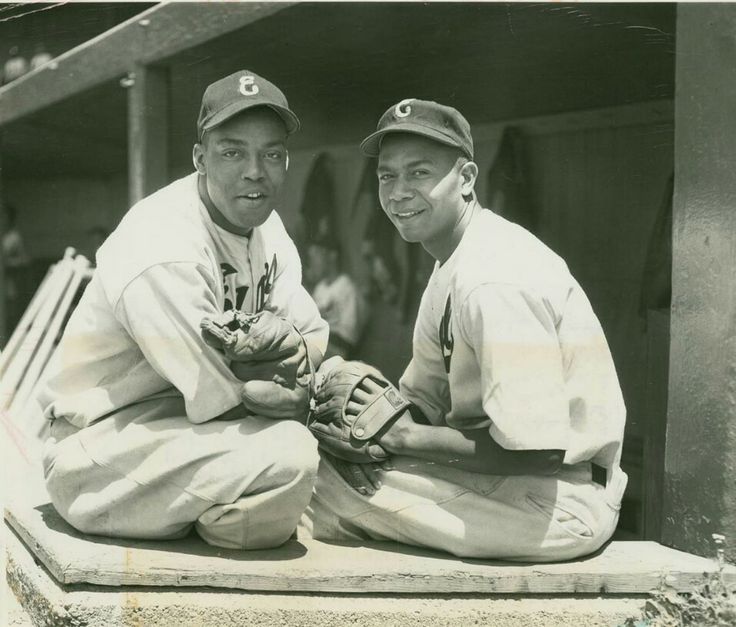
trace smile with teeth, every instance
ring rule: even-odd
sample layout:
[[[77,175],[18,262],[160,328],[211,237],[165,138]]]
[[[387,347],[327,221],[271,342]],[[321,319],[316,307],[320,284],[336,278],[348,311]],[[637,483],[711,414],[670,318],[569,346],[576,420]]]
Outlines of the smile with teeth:
[[[252,193],[245,194],[240,197],[246,198],[250,200],[259,200],[265,197],[263,193],[257,192]]]
[[[399,220],[405,220],[413,217],[423,212],[423,210],[418,210],[416,211],[398,212],[394,214]]]

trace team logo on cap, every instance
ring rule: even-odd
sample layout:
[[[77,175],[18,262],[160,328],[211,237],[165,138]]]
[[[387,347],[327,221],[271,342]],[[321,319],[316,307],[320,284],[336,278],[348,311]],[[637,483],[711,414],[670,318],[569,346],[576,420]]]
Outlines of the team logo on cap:
[[[257,84],[255,84],[255,77],[248,75],[242,75],[239,80],[239,91],[242,95],[246,96],[250,96],[255,95],[259,92],[259,88]]]
[[[394,111],[395,115],[399,118],[403,118],[407,117],[411,114],[412,110],[410,104],[414,99],[412,98],[402,100],[396,105]]]

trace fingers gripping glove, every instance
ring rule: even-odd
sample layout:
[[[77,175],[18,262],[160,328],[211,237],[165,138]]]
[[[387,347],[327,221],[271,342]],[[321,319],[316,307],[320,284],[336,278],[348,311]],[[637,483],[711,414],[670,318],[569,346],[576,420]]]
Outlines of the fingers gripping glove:
[[[293,418],[304,421],[308,411],[313,375],[305,340],[291,323],[268,311],[251,314],[235,311],[229,311],[215,318],[204,318],[200,324],[202,336],[207,344],[223,352],[231,361],[231,369],[234,375],[244,383],[241,394],[244,405],[254,413],[274,418]]]
[[[410,405],[397,390],[377,369],[358,361],[346,361],[335,365],[332,359],[322,364],[328,368],[320,369],[320,373],[334,365],[324,376],[316,392],[316,406],[309,419],[307,425],[320,442],[320,447],[336,457],[355,463],[377,462],[387,459],[390,455],[375,439],[392,424]],[[382,390],[364,402],[358,402],[354,395],[355,390],[367,377],[381,385]],[[359,405],[358,414],[348,413],[348,403]]]

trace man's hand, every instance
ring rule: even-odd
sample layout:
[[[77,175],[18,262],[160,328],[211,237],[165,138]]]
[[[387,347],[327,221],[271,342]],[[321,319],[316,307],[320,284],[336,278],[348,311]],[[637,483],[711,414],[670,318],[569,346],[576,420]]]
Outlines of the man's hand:
[[[309,390],[313,376],[310,366],[306,343],[292,324],[268,311],[252,314],[235,311],[229,311],[214,319],[204,318],[200,325],[203,338],[207,344],[223,352],[231,360],[231,369],[234,375],[244,383],[241,393],[242,402],[248,410],[255,414],[277,419],[294,419],[304,422],[309,408]]]
[[[382,487],[381,474],[383,472],[393,470],[390,460],[386,460],[380,463],[370,463],[360,464],[345,461],[323,451],[323,456],[327,461],[350,486],[359,493],[365,496],[372,496]]]
[[[322,365],[317,376],[322,378],[315,395],[317,404],[308,424],[309,428],[319,441],[322,449],[343,460],[356,463],[380,462],[388,457],[388,452],[376,441],[410,405],[392,384],[376,369],[364,363],[356,361],[344,361],[339,358],[331,358]],[[368,386],[368,380],[374,384]]]

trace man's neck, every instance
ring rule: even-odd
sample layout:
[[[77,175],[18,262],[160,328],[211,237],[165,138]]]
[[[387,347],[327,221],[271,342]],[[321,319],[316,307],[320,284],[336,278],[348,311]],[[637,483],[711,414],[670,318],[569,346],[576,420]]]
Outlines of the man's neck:
[[[227,220],[221,212],[217,209],[209,195],[207,190],[206,177],[199,174],[197,183],[199,196],[212,220],[216,225],[229,232],[237,235],[246,236],[250,236],[253,228],[245,228],[236,226]]]
[[[460,242],[468,226],[472,219],[482,208],[474,198],[473,200],[466,202],[460,215],[458,220],[450,232],[443,233],[435,239],[422,242],[422,245],[428,253],[442,265],[446,262],[456,249]]]

